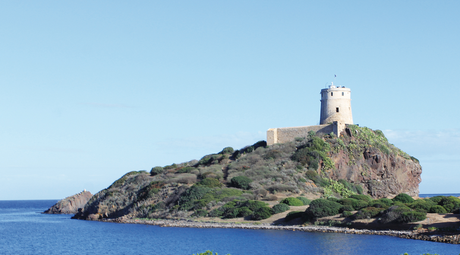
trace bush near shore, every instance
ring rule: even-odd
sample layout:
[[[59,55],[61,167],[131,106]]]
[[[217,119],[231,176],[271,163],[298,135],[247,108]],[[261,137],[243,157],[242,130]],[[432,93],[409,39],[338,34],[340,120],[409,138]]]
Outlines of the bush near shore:
[[[428,212],[433,213],[444,213],[449,212],[454,213],[458,213],[460,209],[460,199],[452,196],[448,197],[442,196],[415,200],[406,194],[399,194],[391,200],[386,198],[372,200],[369,196],[363,195],[355,195],[348,198],[336,199],[317,199],[312,201],[309,208],[304,212],[304,217],[309,220],[314,221],[318,218],[336,215],[341,212],[343,217],[347,217],[352,220],[360,219],[379,218],[379,223],[385,224],[390,223],[405,223],[421,221],[425,219]],[[350,211],[357,211],[355,214]]]

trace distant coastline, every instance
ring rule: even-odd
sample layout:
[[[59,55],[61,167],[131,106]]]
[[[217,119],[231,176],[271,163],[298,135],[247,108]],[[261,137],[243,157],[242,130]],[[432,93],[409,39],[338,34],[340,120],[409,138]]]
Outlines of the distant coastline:
[[[421,198],[424,198],[438,196],[449,196],[460,197],[460,193],[440,193],[438,194],[421,194],[417,195]]]

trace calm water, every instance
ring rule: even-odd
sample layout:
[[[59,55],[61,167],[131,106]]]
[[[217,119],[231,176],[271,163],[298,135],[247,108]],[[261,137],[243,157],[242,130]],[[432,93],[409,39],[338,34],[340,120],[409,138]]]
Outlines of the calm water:
[[[460,254],[460,245],[456,245],[404,239],[382,236],[318,233],[286,231],[219,229],[165,228],[154,226],[123,224],[71,220],[69,215],[45,215],[40,213],[54,204],[57,200],[45,201],[0,201],[0,254],[184,254],[189,255],[211,249],[222,255],[229,253],[233,255],[244,254],[345,254],[401,254],[405,252],[412,254],[432,253],[445,254]]]

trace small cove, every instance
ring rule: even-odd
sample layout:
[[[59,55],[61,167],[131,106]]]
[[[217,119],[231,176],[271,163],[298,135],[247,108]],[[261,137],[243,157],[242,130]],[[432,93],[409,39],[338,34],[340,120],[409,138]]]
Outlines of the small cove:
[[[123,224],[75,220],[71,220],[69,215],[45,215],[39,213],[54,204],[56,200],[44,201],[0,201],[0,217],[5,220],[0,221],[0,246],[4,254],[182,254],[195,254],[210,249],[222,254],[351,254],[402,254],[406,251],[410,254],[436,253],[441,254],[460,254],[460,246],[456,245],[398,238],[387,236],[361,235],[330,233],[319,233],[279,230],[224,229],[214,228],[213,229],[164,227],[135,224]]]

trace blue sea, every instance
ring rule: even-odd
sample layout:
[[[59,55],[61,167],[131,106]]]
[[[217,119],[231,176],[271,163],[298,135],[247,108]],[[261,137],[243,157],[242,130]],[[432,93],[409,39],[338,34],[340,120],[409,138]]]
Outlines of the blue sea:
[[[71,215],[51,215],[40,214],[58,201],[56,200],[36,200],[32,201],[0,201],[0,254],[163,254],[182,254],[189,255],[203,252],[207,250],[212,250],[222,255],[228,254],[237,255],[242,254],[249,255],[262,254],[266,255],[277,254],[399,254],[406,252],[410,254],[436,253],[441,254],[460,254],[460,245],[449,244],[403,239],[394,237],[382,236],[324,233],[314,233],[294,231],[268,230],[216,229],[168,228],[155,226],[131,224],[122,224],[76,220],[70,219]]]

